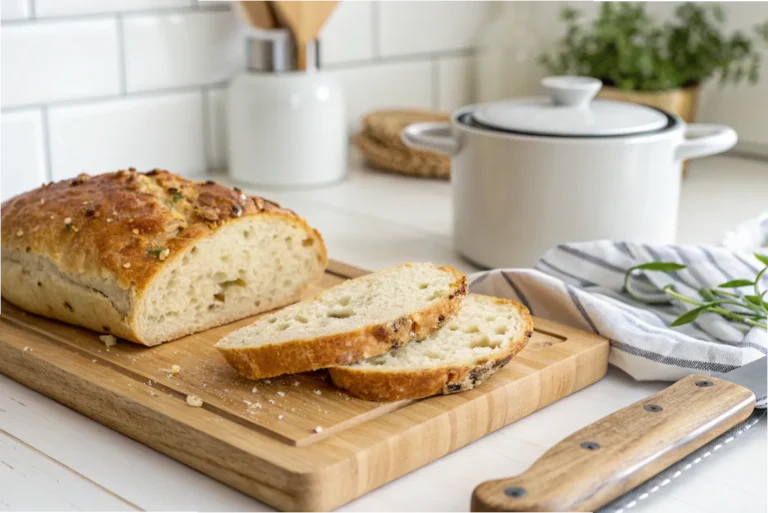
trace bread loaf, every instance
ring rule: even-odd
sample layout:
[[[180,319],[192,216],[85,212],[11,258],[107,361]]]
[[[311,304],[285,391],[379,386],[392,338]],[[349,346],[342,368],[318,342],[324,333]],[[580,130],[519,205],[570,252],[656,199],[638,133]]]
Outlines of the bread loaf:
[[[515,301],[469,293],[463,301],[456,316],[443,327],[419,343],[412,343],[383,355],[368,359],[358,363],[330,368],[330,374],[334,384],[359,398],[376,401],[390,401],[421,398],[437,394],[448,394],[472,389],[504,365],[525,346],[532,333],[533,327],[532,319],[527,309]]]
[[[215,345],[232,366],[242,375],[252,379],[266,378],[282,374],[308,371],[353,362],[384,353],[414,340],[421,340],[450,319],[458,308],[467,288],[466,277],[453,267],[425,264],[405,264],[344,282],[319,294],[315,298],[295,304],[260,318],[253,324],[231,333]]]
[[[2,205],[2,298],[31,312],[103,332],[146,345],[154,345],[294,302],[310,284],[321,277],[327,262],[326,248],[320,235],[292,212],[276,204],[211,182],[194,182],[160,169],[141,174],[132,169],[92,177],[87,175],[47,185],[9,200]]]

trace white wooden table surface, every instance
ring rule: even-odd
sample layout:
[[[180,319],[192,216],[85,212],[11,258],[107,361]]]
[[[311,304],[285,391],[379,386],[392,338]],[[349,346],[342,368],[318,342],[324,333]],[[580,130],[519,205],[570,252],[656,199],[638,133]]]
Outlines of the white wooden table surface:
[[[270,510],[266,506],[0,375],[0,510],[230,510]],[[406,178],[364,170],[353,157],[352,171],[346,182],[321,189],[301,191],[256,191],[297,211],[322,232],[332,257],[364,268],[376,269],[406,261],[428,260],[454,265],[467,272],[476,270],[453,253],[451,241],[450,189],[447,183]],[[512,475],[523,470],[556,441],[599,418],[663,388],[663,383],[636,383],[613,368],[602,381],[342,507],[343,511],[441,510],[467,511],[473,486],[484,480]],[[766,421],[634,507],[637,513],[765,512],[768,507]],[[768,207],[768,164],[723,157],[715,157],[695,162],[685,182],[681,207],[680,242],[718,242],[724,230]]]

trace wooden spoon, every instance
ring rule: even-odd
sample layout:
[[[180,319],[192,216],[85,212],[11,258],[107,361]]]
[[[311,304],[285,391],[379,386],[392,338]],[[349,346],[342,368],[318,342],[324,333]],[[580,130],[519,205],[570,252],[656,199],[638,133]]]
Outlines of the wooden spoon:
[[[268,2],[266,1],[241,1],[239,3],[245,15],[246,19],[251,26],[255,28],[266,29],[278,28],[277,21]]]
[[[317,38],[320,31],[330,15],[337,5],[338,1],[273,1],[272,4],[278,19],[282,25],[290,29],[296,41],[297,53],[297,66],[299,70],[307,70],[307,44]]]

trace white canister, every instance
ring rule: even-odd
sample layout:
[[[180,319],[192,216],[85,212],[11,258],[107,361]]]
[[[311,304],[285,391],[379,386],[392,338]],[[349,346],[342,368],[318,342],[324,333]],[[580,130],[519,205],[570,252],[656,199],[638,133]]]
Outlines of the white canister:
[[[450,123],[424,123],[407,126],[402,139],[409,146],[452,156],[451,169],[454,217],[454,242],[460,254],[485,267],[532,267],[545,250],[562,243],[605,239],[654,243],[673,243],[676,235],[682,161],[726,151],[738,140],[732,128],[718,125],[686,124],[678,117],[648,106],[605,100],[592,100],[602,86],[599,80],[585,77],[546,77],[543,81],[551,96],[516,99],[464,107],[454,112]]]
[[[336,182],[346,175],[348,139],[342,88],[334,77],[314,68],[304,71],[295,70],[291,40],[288,31],[270,31],[251,38],[248,43],[249,64],[248,70],[232,79],[229,86],[228,103],[229,174],[238,182],[264,186],[308,186]],[[312,45],[308,54],[314,54]]]

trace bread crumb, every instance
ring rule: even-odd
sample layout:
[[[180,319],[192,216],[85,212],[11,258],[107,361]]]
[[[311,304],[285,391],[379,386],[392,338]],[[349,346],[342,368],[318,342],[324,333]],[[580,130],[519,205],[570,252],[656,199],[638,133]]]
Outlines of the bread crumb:
[[[132,232],[137,235],[139,234],[139,230],[135,228],[131,230],[133,231]]]
[[[350,399],[350,397],[349,396],[345,396],[345,401],[349,401]]]
[[[96,363],[97,361],[97,359],[92,359],[92,361],[91,359],[92,363]]]
[[[168,257],[170,253],[170,249],[166,248],[159,252],[158,256],[158,260],[163,261]]]
[[[279,391],[278,390],[277,395],[281,397],[285,397],[285,393],[281,391]]]
[[[23,349],[24,352],[26,352],[30,351],[30,347],[26,346]]]
[[[246,400],[242,401],[247,405],[248,409],[261,409],[262,405],[257,401],[258,402],[253,402]]]
[[[202,384],[202,388],[205,388],[203,389],[207,388],[207,384],[203,383],[205,384]]]
[[[64,224],[67,225],[72,224],[72,218],[70,217],[66,217],[64,220]]]
[[[323,432],[323,428],[320,426],[318,426],[314,428],[314,432],[317,433],[321,433]]]
[[[24,231],[21,229],[20,229],[16,232],[16,236],[18,237],[22,237],[24,235]]]
[[[150,391],[150,395],[154,397],[154,396],[158,395],[153,391]]]
[[[277,419],[280,420],[282,420],[284,417],[284,415],[280,414],[282,415],[278,415]]]
[[[300,384],[301,383],[297,380],[293,382],[293,386],[298,387]]]
[[[186,400],[187,404],[194,407],[200,407],[203,405],[203,401],[198,397],[193,395],[187,395]]]
[[[171,374],[174,375],[178,375],[181,371],[181,367],[180,369],[179,365],[174,364],[171,368]]]
[[[275,404],[275,401],[271,399],[269,399],[268,402],[270,404]]]
[[[113,221],[112,218],[107,218],[106,221],[107,223],[111,223]]]
[[[129,263],[125,263],[124,262],[123,267],[127,269],[131,267],[131,264]]]
[[[264,383],[269,384],[271,383],[271,379],[264,379],[264,381],[263,379]]]
[[[253,387],[251,392],[253,393],[257,393],[258,391],[257,387]]]
[[[148,380],[147,384],[148,386],[152,386],[154,385],[154,381],[150,379],[151,380]]]
[[[116,337],[112,335],[103,335],[99,336],[99,338],[106,346],[108,348],[112,346],[116,345],[117,341]]]
[[[317,389],[312,392],[316,395],[322,395],[322,394],[321,390]]]

